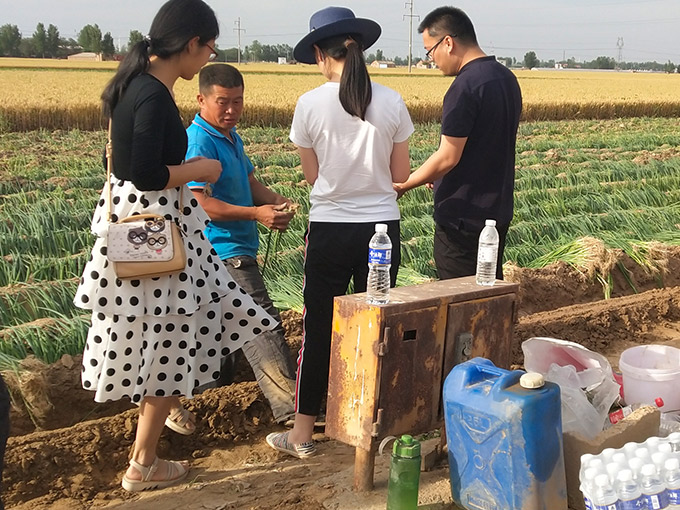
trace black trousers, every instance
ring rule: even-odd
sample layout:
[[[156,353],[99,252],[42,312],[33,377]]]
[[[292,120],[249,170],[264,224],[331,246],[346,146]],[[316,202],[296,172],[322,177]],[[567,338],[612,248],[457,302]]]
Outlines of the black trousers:
[[[481,230],[475,231],[446,227],[436,222],[434,240],[434,258],[439,278],[442,280],[466,276],[475,275],[477,258],[479,237]],[[502,267],[505,242],[509,226],[496,226],[499,234],[499,243],[496,278],[502,280],[503,276]]]
[[[317,416],[322,401],[327,392],[332,328],[333,298],[345,294],[352,278],[355,293],[365,292],[368,273],[368,244],[375,230],[375,223],[386,223],[393,248],[390,273],[392,288],[395,284],[400,260],[400,239],[399,220],[370,223],[334,223],[310,222],[305,238],[304,287],[303,339],[298,358],[298,368],[296,386],[296,412],[307,415]]]

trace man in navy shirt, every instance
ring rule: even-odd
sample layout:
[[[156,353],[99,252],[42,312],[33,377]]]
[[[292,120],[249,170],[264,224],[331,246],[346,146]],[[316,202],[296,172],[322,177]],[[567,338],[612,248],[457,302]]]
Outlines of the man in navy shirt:
[[[256,259],[259,244],[257,222],[271,229],[285,230],[294,214],[288,208],[290,201],[262,184],[254,175],[254,167],[245,153],[243,143],[235,128],[243,109],[244,82],[241,74],[235,67],[225,64],[215,64],[203,68],[199,75],[199,92],[198,99],[200,110],[187,130],[188,142],[187,159],[197,156],[220,160],[222,172],[216,183],[191,182],[187,184],[211,219],[205,233],[234,280],[262,307],[280,323],[273,331],[263,333],[244,345],[242,350],[253,370],[259,385],[270,404],[276,421],[284,422],[294,415],[295,369],[285,338],[278,311],[274,306],[266,290]],[[230,383],[232,359],[225,360],[219,384]]]
[[[469,18],[462,10],[452,7],[440,7],[427,15],[417,29],[422,35],[427,58],[435,62],[445,76],[457,76],[444,97],[443,106],[440,147],[404,183],[393,185],[399,194],[424,184],[434,183],[434,214],[435,224],[434,257],[440,280],[476,274],[478,239],[486,219],[496,219],[500,240],[498,255],[497,278],[502,279],[502,262],[505,239],[513,212],[514,169],[516,137],[522,104],[520,89],[515,75],[492,56],[487,56],[478,45],[474,28]]]

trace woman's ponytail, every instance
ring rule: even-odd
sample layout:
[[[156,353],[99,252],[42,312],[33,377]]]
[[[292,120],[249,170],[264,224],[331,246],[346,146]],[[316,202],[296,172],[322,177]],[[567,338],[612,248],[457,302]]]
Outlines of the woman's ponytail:
[[[149,69],[150,61],[149,57],[150,49],[150,39],[144,38],[143,40],[135,44],[121,62],[114,76],[105,88],[101,96],[104,116],[109,118],[112,112],[126,88],[134,77],[145,72]]]
[[[334,59],[344,59],[345,61],[339,87],[339,98],[344,111],[365,121],[365,115],[372,98],[372,91],[371,82],[364,58],[362,40],[357,36],[342,35],[337,37],[329,38],[319,42],[318,45],[323,52]]]
[[[362,49],[357,41],[349,37],[344,44],[347,50],[346,58],[340,82],[339,95],[340,101],[343,107],[347,112],[364,120],[367,110],[372,98],[372,93],[371,82],[364,58]]]

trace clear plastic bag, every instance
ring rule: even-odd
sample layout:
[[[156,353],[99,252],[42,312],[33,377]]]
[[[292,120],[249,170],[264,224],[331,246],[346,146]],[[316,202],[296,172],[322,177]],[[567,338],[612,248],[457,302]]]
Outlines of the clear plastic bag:
[[[612,404],[619,398],[620,387],[614,378],[611,366],[605,357],[573,342],[558,339],[542,337],[533,337],[522,343],[526,370],[543,374],[547,380],[559,384],[561,392],[563,432],[577,433],[588,439],[594,438],[603,428]]]

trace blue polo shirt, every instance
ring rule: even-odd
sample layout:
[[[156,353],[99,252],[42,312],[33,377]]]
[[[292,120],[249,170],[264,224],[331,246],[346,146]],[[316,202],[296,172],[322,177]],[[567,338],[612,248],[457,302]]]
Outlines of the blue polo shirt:
[[[222,173],[217,182],[212,185],[212,197],[233,205],[250,207],[254,206],[249,180],[249,176],[255,168],[245,153],[242,140],[233,127],[230,133],[232,141],[215,129],[197,114],[192,123],[187,129],[188,143],[186,159],[198,156],[219,160],[222,166]],[[258,249],[259,241],[256,221],[239,220],[241,221],[211,221],[204,232],[222,260],[237,256],[245,255],[256,257]],[[206,183],[192,181],[187,184],[192,189],[203,189]]]

